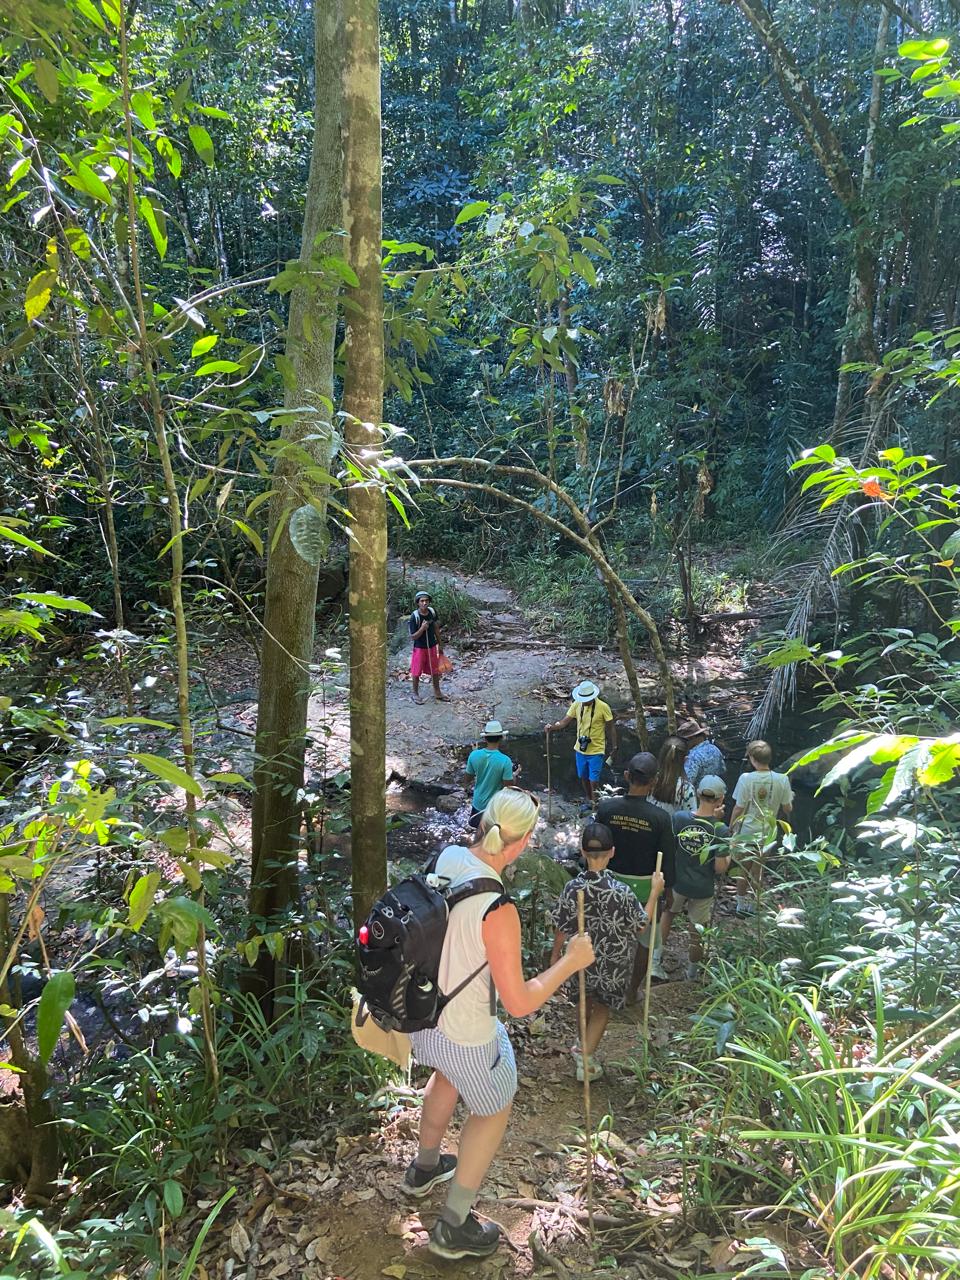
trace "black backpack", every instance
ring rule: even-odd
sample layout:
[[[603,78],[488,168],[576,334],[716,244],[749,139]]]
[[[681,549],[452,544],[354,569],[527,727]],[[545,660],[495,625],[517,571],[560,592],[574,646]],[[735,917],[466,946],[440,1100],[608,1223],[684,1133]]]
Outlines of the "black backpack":
[[[450,911],[459,903],[480,893],[504,893],[501,882],[492,878],[477,878],[451,890],[448,881],[434,873],[435,858],[423,873],[412,875],[391,888],[375,903],[357,938],[357,988],[375,1022],[385,1030],[411,1032],[435,1027],[445,1006],[486,967],[486,961],[449,993],[441,992],[438,985],[439,966]]]

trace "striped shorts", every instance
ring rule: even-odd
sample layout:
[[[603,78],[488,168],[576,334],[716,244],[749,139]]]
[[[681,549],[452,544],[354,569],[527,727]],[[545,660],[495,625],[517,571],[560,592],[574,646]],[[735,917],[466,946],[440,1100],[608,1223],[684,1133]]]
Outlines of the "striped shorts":
[[[482,1116],[493,1115],[503,1110],[512,1100],[517,1090],[517,1069],[513,1050],[506,1028],[498,1019],[494,1038],[484,1045],[461,1045],[450,1039],[437,1028],[411,1033],[410,1037],[414,1056],[418,1063],[436,1070],[452,1083],[470,1112]]]

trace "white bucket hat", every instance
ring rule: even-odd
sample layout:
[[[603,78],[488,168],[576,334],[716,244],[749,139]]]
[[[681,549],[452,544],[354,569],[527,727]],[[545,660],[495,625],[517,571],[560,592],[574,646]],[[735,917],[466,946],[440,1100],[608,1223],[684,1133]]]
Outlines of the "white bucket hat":
[[[490,720],[485,724],[483,732],[484,737],[503,736],[504,732],[501,723],[497,720]]]
[[[578,703],[587,703],[594,700],[599,696],[600,690],[596,684],[589,680],[584,680],[572,690],[572,699]]]

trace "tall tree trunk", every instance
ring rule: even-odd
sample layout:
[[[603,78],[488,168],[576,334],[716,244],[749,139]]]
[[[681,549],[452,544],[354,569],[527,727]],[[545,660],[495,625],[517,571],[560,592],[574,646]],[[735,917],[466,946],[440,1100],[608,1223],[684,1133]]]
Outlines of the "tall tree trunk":
[[[386,691],[386,572],[387,538],[386,502],[378,470],[382,454],[384,348],[382,270],[382,180],[379,24],[378,0],[345,0],[343,91],[345,126],[345,221],[349,239],[349,258],[359,283],[349,290],[351,307],[348,314],[343,402],[347,446],[363,476],[350,487],[349,505],[352,516],[349,574],[350,652],[352,879],[354,917],[360,922],[386,885],[385,767]]]
[[[285,352],[295,375],[284,395],[287,408],[304,408],[308,412],[284,418],[282,439],[297,447],[298,459],[281,453],[274,472],[257,726],[250,899],[251,931],[259,934],[280,922],[296,894],[300,819],[311,664],[313,660],[318,566],[300,557],[289,535],[290,514],[310,498],[315,510],[323,511],[324,491],[301,483],[301,457],[306,451],[318,466],[327,467],[332,453],[331,413],[337,296],[325,281],[319,288],[314,275],[292,291]],[[342,214],[339,53],[340,0],[314,0],[315,96],[314,135],[305,205],[300,261],[309,265],[318,240],[340,225]],[[251,978],[266,1007],[276,983],[275,961],[263,947]],[[342,255],[345,249],[338,243],[326,251]]]

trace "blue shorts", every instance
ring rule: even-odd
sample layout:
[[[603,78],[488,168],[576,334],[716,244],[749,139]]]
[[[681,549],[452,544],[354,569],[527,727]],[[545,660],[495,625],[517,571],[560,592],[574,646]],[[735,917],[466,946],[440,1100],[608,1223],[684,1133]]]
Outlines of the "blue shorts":
[[[575,751],[578,778],[582,779],[587,778],[593,782],[599,781],[604,763],[604,754],[586,754]]]

